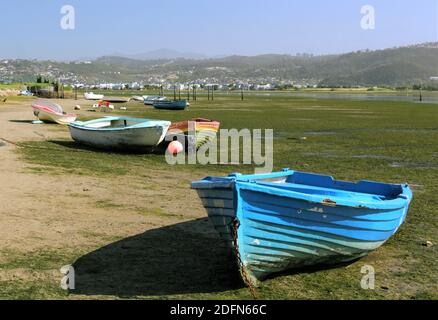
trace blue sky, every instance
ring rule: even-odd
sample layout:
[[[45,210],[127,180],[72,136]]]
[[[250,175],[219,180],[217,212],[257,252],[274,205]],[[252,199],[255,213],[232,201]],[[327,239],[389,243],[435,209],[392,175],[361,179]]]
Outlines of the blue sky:
[[[69,59],[92,57],[116,53],[136,54],[163,48],[167,48],[185,52],[194,52],[212,56],[234,54],[252,55],[268,53],[309,53],[320,54],[349,52],[361,49],[377,49],[429,41],[438,41],[438,0],[308,0],[304,1],[284,0],[187,0],[181,1],[173,0],[60,0],[16,0],[0,2],[0,20],[1,34],[0,57],[6,58]],[[61,7],[68,4],[74,6],[76,13],[76,29],[67,31],[60,27]],[[360,10],[363,5],[371,5],[375,7],[376,30],[363,30],[360,25],[362,16]]]

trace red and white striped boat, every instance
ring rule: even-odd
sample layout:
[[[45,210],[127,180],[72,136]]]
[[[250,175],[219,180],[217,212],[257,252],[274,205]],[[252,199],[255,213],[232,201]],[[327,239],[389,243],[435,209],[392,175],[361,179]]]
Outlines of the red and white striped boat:
[[[50,102],[45,100],[38,100],[32,104],[33,111],[35,116],[40,120],[44,122],[58,123],[59,124],[66,125],[73,122],[77,119],[77,115],[73,114],[68,114],[63,111],[62,107],[55,103]]]
[[[208,119],[200,118],[196,118],[190,120],[173,123],[170,127],[167,136],[178,136],[178,134],[182,134],[188,137],[193,136],[196,147],[198,149],[203,145],[215,139],[220,128],[220,122]]]

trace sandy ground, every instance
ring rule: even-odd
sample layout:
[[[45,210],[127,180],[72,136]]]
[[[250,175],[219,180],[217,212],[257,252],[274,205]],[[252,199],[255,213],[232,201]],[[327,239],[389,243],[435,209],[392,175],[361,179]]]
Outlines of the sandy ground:
[[[15,143],[23,141],[69,138],[68,130],[56,125],[35,125],[31,123],[34,118],[28,102],[0,103],[0,299],[18,298],[23,299],[108,299],[124,297],[155,297],[226,291],[242,285],[234,269],[234,261],[206,217],[203,207],[195,192],[189,189],[189,183],[194,177],[190,173],[168,170],[142,169],[142,176],[119,176],[92,177],[69,174],[49,174],[55,168],[40,171],[30,170],[36,165],[24,162]],[[76,288],[68,297],[60,287],[61,274],[59,269],[66,265],[74,265],[76,277]],[[83,106],[92,105],[83,101],[62,100],[61,104],[68,113],[78,103]]]
[[[35,119],[29,106],[29,102],[0,104],[0,139],[10,142],[0,148],[0,250],[27,252],[65,248],[73,250],[79,246],[98,246],[94,241],[105,243],[105,237],[112,238],[132,236],[154,228],[206,216],[194,192],[187,192],[188,188],[177,187],[158,174],[151,174],[155,187],[150,189],[134,181],[130,181],[129,177],[123,177],[123,190],[120,189],[120,181],[116,179],[91,178],[71,175],[67,176],[53,175],[48,173],[36,174],[26,169],[30,166],[21,160],[14,144],[21,141],[40,140],[69,137],[68,130],[55,130],[49,125],[34,125],[30,122]],[[181,197],[193,204],[193,209],[184,205],[174,201],[165,201],[157,206],[150,200],[170,193],[175,197]],[[73,112],[74,104],[91,105],[83,101],[62,100],[62,104],[66,112]],[[168,216],[161,214],[144,215],[147,210],[173,213]],[[117,205],[100,208],[95,205],[100,202],[109,202]],[[178,183],[191,179],[182,173],[177,176]]]

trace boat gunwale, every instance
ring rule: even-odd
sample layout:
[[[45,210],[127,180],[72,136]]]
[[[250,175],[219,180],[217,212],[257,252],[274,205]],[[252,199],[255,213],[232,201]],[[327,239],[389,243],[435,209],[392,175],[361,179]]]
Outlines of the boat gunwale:
[[[408,184],[391,184],[379,183],[379,184],[401,188],[401,192],[392,199],[381,199],[373,201],[367,199],[355,200],[351,200],[341,196],[311,194],[288,190],[280,188],[276,188],[276,184],[257,180],[262,180],[280,178],[285,178],[299,172],[287,169],[283,169],[283,171],[271,173],[250,175],[244,175],[236,173],[232,174],[227,177],[207,177],[202,180],[196,181],[191,183],[192,189],[205,189],[228,188],[232,187],[240,189],[263,193],[279,197],[291,198],[325,206],[340,207],[346,207],[356,209],[383,210],[395,210],[407,207],[412,199],[413,195],[411,190]],[[370,194],[365,192],[355,191],[351,191],[340,188],[339,189],[333,188],[333,190],[340,190],[347,193]],[[372,181],[363,180],[356,183],[357,186],[361,183],[372,182]],[[310,187],[332,189],[328,187],[321,187],[310,185],[306,185]],[[334,183],[341,182],[330,177]],[[317,175],[323,177],[328,177],[330,176]],[[385,196],[383,193],[379,196]]]
[[[143,129],[157,127],[161,127],[165,130],[166,127],[169,128],[172,122],[164,120],[147,119],[128,117],[105,117],[84,122],[78,121],[69,124],[69,127],[80,130],[89,131],[101,132],[122,131],[130,130],[135,129]],[[105,127],[99,128],[86,126],[88,125],[100,123],[101,122],[114,121],[116,120],[122,120],[138,122],[139,123],[127,126],[119,127]]]
[[[221,122],[214,120],[202,118],[193,118],[195,119],[186,120],[175,122],[172,123],[170,129],[169,127],[169,132],[176,131],[181,131],[185,133],[189,132],[190,127],[189,126],[190,122],[195,124],[195,131],[198,132],[207,131],[212,132],[216,135],[219,130],[221,125]]]

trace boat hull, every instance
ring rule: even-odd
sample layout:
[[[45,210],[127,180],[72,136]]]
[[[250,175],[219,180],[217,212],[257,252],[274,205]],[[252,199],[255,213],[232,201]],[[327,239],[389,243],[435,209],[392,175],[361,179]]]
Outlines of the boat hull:
[[[153,104],[154,108],[158,109],[167,110],[185,110],[188,106],[188,105],[187,101],[183,100],[179,100],[181,101],[164,101],[154,102]]]
[[[102,101],[110,103],[128,103],[130,100],[130,98],[105,98],[100,100],[102,100]]]
[[[159,124],[146,127],[132,128],[108,129],[96,127],[97,128],[87,128],[83,126],[72,124],[69,126],[72,139],[81,144],[100,149],[108,149],[125,150],[138,151],[147,150],[160,144],[164,139],[170,124],[169,122],[165,124]],[[103,125],[106,123],[99,123]]]
[[[215,228],[236,253],[243,280],[249,285],[258,285],[260,281],[271,275],[285,270],[315,265],[333,265],[358,259],[383,245],[399,228],[405,219],[408,211],[408,206],[412,196],[408,187],[404,187],[399,204],[393,207],[376,207],[337,205],[330,201],[317,201],[313,198],[307,199],[295,197],[294,193],[278,191],[276,187],[268,187],[252,182],[231,179],[217,182],[205,181],[196,182],[191,186],[196,189]]]
[[[132,100],[140,102],[144,102],[144,98],[141,96],[134,96],[133,95]]]
[[[196,149],[198,149],[204,145],[216,139],[220,126],[220,122],[214,121],[207,119],[192,119],[192,120],[173,123],[170,127],[167,136],[171,137],[174,136],[184,135],[186,138],[186,146],[188,145],[188,136],[194,136],[194,140],[196,145]],[[165,140],[171,140],[170,138]]]
[[[41,121],[49,123],[55,123],[63,125],[67,125],[75,121],[76,121],[77,117],[76,115],[70,114],[62,114],[56,113],[52,111],[37,107],[33,107],[34,113],[35,116]]]
[[[104,95],[100,94],[88,93],[84,93],[84,98],[87,100],[93,100],[97,101],[98,100],[102,100],[104,99]]]

